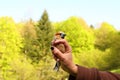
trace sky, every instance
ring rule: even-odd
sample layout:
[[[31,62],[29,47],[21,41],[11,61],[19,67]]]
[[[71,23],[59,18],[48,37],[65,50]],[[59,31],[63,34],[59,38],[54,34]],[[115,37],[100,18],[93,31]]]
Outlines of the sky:
[[[0,17],[5,16],[9,16],[11,17],[17,22],[31,18],[36,21],[39,20],[44,10],[47,10],[49,17],[50,21],[57,22],[65,20],[72,16],[74,16],[79,17],[84,19],[88,25],[92,25],[91,24],[95,26],[103,22],[107,22],[112,25],[117,29],[120,30],[120,0],[0,0]]]

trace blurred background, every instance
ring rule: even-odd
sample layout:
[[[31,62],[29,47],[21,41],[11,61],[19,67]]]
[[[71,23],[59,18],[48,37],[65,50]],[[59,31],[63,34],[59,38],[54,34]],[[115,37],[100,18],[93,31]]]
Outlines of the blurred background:
[[[90,0],[92,1],[86,0],[82,1],[82,0],[30,0],[14,0],[10,1],[6,0],[0,0],[0,11],[1,9],[0,16],[0,80],[67,80],[69,74],[63,71],[61,68],[59,72],[52,71],[55,63],[50,50],[50,45],[54,35],[56,32],[61,31],[65,32],[67,34],[66,39],[72,47],[72,53],[75,63],[89,68],[98,68],[99,70],[112,71],[110,72],[120,73],[120,41],[119,43],[120,37],[120,9],[119,11],[120,5],[120,0],[114,0],[107,1],[101,0],[95,1],[97,0]]]

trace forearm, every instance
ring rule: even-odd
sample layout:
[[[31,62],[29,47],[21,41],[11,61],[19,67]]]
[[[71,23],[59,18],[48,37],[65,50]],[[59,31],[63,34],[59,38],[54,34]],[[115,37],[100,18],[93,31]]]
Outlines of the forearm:
[[[90,68],[87,68],[77,65],[78,69],[78,71],[75,77],[74,75],[70,74],[69,79],[70,80],[120,80],[120,74],[117,74],[105,71],[100,71],[94,68],[88,69]]]
[[[78,66],[74,64],[73,65],[72,67],[71,65],[71,69],[69,73],[73,76],[76,77],[78,73]]]
[[[90,69],[77,65],[77,74],[76,75],[70,74],[69,79],[70,80],[100,80],[100,77],[97,69],[91,68],[93,69]]]

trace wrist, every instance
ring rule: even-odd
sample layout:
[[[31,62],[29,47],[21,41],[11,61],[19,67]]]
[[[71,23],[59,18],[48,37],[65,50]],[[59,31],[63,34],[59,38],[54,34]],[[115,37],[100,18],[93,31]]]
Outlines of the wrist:
[[[75,76],[75,78],[78,72],[78,68],[77,65],[74,64],[71,70],[71,75]]]

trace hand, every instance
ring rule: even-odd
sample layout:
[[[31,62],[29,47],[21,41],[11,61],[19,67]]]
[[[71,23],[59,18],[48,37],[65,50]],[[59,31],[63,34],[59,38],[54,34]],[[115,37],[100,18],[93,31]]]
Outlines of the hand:
[[[72,54],[72,50],[70,46],[66,40],[64,39],[60,39],[62,40],[58,40],[52,41],[52,45],[51,49],[54,56],[55,61],[56,60],[59,60],[61,64],[62,69],[67,72],[74,76],[76,76],[78,70],[76,65],[73,63]],[[62,52],[54,46],[58,45],[59,44],[63,44],[65,47],[65,53],[62,53]]]

